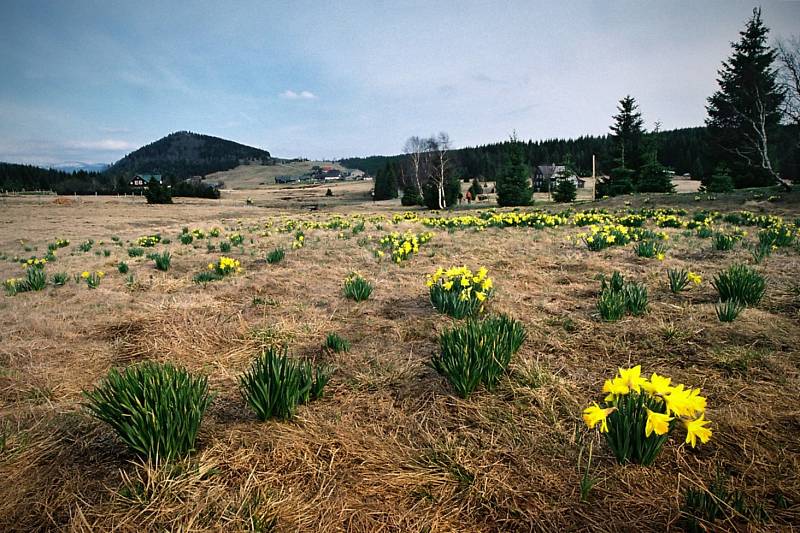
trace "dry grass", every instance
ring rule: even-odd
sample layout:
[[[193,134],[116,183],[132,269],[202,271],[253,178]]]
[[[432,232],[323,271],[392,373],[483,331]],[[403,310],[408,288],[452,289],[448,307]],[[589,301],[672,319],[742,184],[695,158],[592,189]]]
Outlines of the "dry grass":
[[[260,235],[265,222],[289,217],[324,220],[330,211],[390,214],[394,204],[363,203],[363,184],[339,184],[320,214],[291,209],[326,189],[242,191],[218,201],[182,201],[173,206],[145,206],[139,198],[77,198],[67,205],[37,198],[2,199],[0,253],[44,256],[46,244],[61,236],[73,241],[48,271],[104,270],[109,273],[96,290],[75,284],[0,299],[0,443],[0,529],[8,531],[270,531],[398,531],[665,530],[677,527],[682,493],[689,486],[706,486],[720,467],[732,485],[767,507],[769,519],[749,525],[756,530],[788,529],[800,521],[798,374],[800,335],[799,258],[796,250],[776,253],[761,267],[770,279],[766,300],[730,325],[716,321],[711,275],[734,260],[748,261],[748,251],[710,252],[710,242],[683,238],[674,230],[666,262],[636,258],[628,246],[594,254],[564,241],[575,230],[489,229],[480,233],[438,231],[420,253],[402,266],[377,261],[358,238],[400,229],[422,230],[414,223],[390,224],[344,240],[329,230],[306,230],[307,247],[292,252],[290,234]],[[112,367],[147,359],[174,362],[208,375],[216,397],[203,423],[198,452],[185,462],[159,467],[137,464],[111,433],[81,410],[81,391],[91,387]],[[437,335],[451,320],[434,313],[427,301],[424,274],[449,264],[486,265],[499,289],[491,307],[524,321],[530,335],[498,390],[461,401],[426,363],[437,348]],[[579,413],[617,366],[635,364],[705,390],[715,439],[695,451],[670,441],[653,467],[618,466],[606,446],[584,427]],[[285,342],[295,356],[329,362],[337,367],[324,399],[301,408],[295,421],[258,423],[239,396],[236,379],[262,345]],[[245,273],[202,287],[190,279],[220,252],[208,253],[204,239],[184,247],[177,238],[181,226],[238,228],[245,237],[244,253],[233,250]],[[617,270],[650,286],[651,311],[643,317],[602,324],[595,316],[596,274]],[[173,266],[166,274],[155,270],[150,260],[127,258],[126,247],[112,246],[112,234],[124,241],[158,231],[172,240]],[[676,297],[667,290],[665,270],[684,266],[704,275],[703,286]],[[372,298],[358,305],[341,297],[341,280],[355,269],[376,285]],[[578,454],[594,441],[593,475],[599,480],[586,503],[579,502]],[[742,209],[738,196],[705,204],[686,197],[651,197],[653,202],[685,204],[687,208]],[[350,352],[335,354],[321,349],[326,334],[335,331],[352,342]],[[798,217],[798,204],[791,198],[779,204],[751,204],[746,207]],[[263,254],[279,245],[288,250],[284,262],[267,266]],[[125,259],[138,282],[132,291],[114,265]],[[3,260],[0,277],[19,275],[19,266]],[[90,237],[96,241],[91,253],[79,253],[76,245]],[[741,518],[717,527],[746,528]],[[93,252],[109,248],[110,258]],[[251,195],[257,207],[243,205]]]

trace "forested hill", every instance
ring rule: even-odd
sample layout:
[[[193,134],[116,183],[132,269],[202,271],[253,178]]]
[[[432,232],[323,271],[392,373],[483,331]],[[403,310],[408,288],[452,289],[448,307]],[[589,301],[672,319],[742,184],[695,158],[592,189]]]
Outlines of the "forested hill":
[[[107,169],[108,176],[119,177],[129,177],[137,173],[160,174],[178,179],[232,169],[243,162],[249,161],[261,164],[270,164],[272,160],[270,152],[212,136],[182,131],[168,135],[129,154]]]
[[[612,138],[607,136],[586,136],[568,140],[558,139],[523,142],[529,166],[553,163],[562,163],[569,155],[582,175],[590,175],[592,167],[592,154],[597,154],[598,174],[607,173],[613,167],[612,152]],[[653,134],[658,145],[658,155],[660,162],[680,174],[688,173],[695,178],[710,174],[714,165],[708,153],[705,126],[665,131]],[[492,179],[502,167],[508,141],[454,150],[452,154],[457,172],[466,177],[482,176]],[[792,178],[800,178],[800,150],[797,145],[800,134],[797,126],[783,126],[772,144],[775,161],[781,175]],[[373,175],[390,160],[402,160],[402,155],[342,159],[340,163],[346,167],[360,169]]]

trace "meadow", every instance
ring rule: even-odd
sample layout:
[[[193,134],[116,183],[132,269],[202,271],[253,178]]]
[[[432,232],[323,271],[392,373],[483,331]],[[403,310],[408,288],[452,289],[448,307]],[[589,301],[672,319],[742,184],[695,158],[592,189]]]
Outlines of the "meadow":
[[[228,193],[220,200],[177,200],[175,205],[146,205],[142,198],[0,197],[0,279],[6,280],[0,306],[0,529],[4,531],[500,531],[743,530],[784,531],[800,523],[800,377],[800,195],[759,191],[718,194],[640,195],[566,206],[544,205],[513,211],[480,204],[448,212],[408,211],[393,203],[370,203],[363,184],[350,183],[307,189],[292,187]],[[170,363],[206,380],[211,395],[190,454],[148,462],[90,411],[88,397],[114,369],[134,368],[146,362]],[[668,428],[654,428],[664,445],[651,461],[622,461],[609,439],[624,410],[621,404],[592,422],[587,406],[604,405],[605,385],[632,384],[612,401],[633,397],[633,385],[657,389],[654,373],[701,392],[711,435],[700,432],[695,446],[687,442],[678,407]],[[329,371],[327,384],[284,417],[260,416],[242,392],[242,377],[260,354],[285,350],[291,360]],[[448,364],[448,344],[463,326],[470,335],[476,318],[503,316],[525,334],[485,378],[466,386]],[[723,278],[732,265],[741,265],[765,286],[750,302],[723,297]],[[365,300],[348,299],[342,286],[355,272],[372,287]],[[642,381],[629,375],[640,364]],[[612,432],[602,433],[606,416]]]

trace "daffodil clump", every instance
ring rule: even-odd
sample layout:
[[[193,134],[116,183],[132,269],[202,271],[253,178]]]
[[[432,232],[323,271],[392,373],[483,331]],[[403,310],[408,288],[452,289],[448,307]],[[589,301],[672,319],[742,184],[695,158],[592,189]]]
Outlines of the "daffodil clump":
[[[20,292],[37,291],[43,290],[47,285],[47,276],[43,268],[28,266],[26,272],[25,278],[13,278],[7,279],[4,283],[4,287],[8,295],[12,296]]]
[[[415,221],[419,220],[418,215],[414,212],[407,211],[401,214],[394,214],[392,218],[392,223],[397,224],[404,221]]]
[[[583,410],[583,419],[589,428],[598,427],[619,463],[652,464],[672,432],[680,423],[686,430],[685,443],[695,447],[698,440],[702,443],[707,443],[713,434],[705,417],[707,399],[700,395],[700,389],[687,388],[682,384],[673,385],[671,378],[653,373],[649,379],[641,377],[641,365],[626,369],[620,368],[616,377],[605,381],[603,391],[606,395],[601,405],[595,403]]]
[[[239,260],[224,256],[221,256],[216,263],[208,263],[208,270],[213,271],[222,276],[241,272],[242,268]]]
[[[97,288],[100,284],[100,282],[105,275],[105,272],[101,271],[89,272],[91,271],[85,271],[81,273],[81,277],[86,283],[89,289],[93,289]]]
[[[305,244],[305,236],[303,230],[298,230],[295,234],[294,240],[292,244],[292,249],[297,249],[302,248]]]
[[[244,238],[241,234],[237,232],[230,235],[229,238],[230,243],[235,246],[238,246],[242,244],[244,240]]]
[[[687,222],[683,220],[678,216],[674,214],[664,214],[660,213],[656,215],[655,220],[656,226],[664,228],[666,227],[671,228],[682,228],[687,226]]]
[[[484,302],[493,295],[493,283],[486,268],[482,266],[475,274],[467,267],[463,266],[446,269],[440,268],[433,274],[428,276],[426,283],[429,289],[431,304],[439,311],[458,319],[474,315],[483,310]]]
[[[592,211],[585,211],[574,214],[572,221],[574,225],[579,227],[584,226],[606,224],[612,224],[616,221],[616,217],[612,214],[600,211],[590,210]]]
[[[29,258],[21,265],[23,269],[33,268],[40,269],[44,269],[49,261],[45,258]]]
[[[617,245],[624,245],[630,242],[633,237],[633,233],[628,227],[617,224],[605,224],[601,225],[591,225],[588,232],[576,235],[576,240],[581,239],[589,250],[594,251],[599,251]]]
[[[392,262],[399,264],[419,252],[420,246],[426,243],[432,238],[433,234],[429,232],[418,234],[407,232],[403,234],[395,232],[381,238],[379,242],[380,249],[376,252],[376,256],[382,257],[387,253],[391,253]]]
[[[161,234],[155,234],[153,235],[141,236],[136,241],[138,246],[143,247],[152,247],[161,242]]]

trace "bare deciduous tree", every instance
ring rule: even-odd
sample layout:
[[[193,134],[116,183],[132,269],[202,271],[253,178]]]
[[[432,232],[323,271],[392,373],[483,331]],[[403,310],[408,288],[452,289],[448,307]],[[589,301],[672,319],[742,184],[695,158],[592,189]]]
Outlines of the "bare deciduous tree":
[[[428,141],[417,136],[411,136],[406,142],[403,149],[404,153],[408,155],[408,159],[410,163],[410,173],[413,180],[413,184],[416,188],[419,195],[422,196],[422,190],[420,176],[422,175],[424,166],[424,158],[429,146]]]
[[[784,105],[783,110],[785,119],[796,125],[800,125],[800,38],[796,37],[786,40],[779,40],[777,43],[777,57],[780,64],[779,71],[779,81],[785,93]]]
[[[430,178],[436,187],[438,196],[438,208],[443,209],[447,207],[445,189],[447,179],[449,162],[449,157],[448,153],[451,146],[451,142],[448,134],[444,132],[440,132],[437,136],[433,136],[426,140],[428,147],[432,160],[430,167]]]

